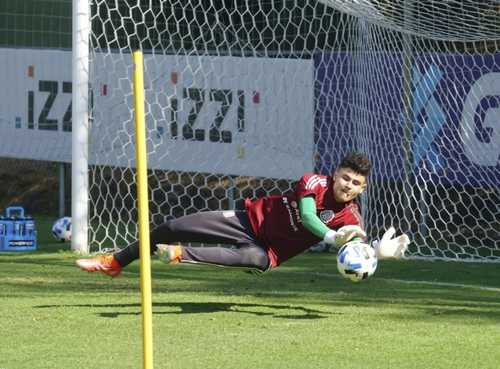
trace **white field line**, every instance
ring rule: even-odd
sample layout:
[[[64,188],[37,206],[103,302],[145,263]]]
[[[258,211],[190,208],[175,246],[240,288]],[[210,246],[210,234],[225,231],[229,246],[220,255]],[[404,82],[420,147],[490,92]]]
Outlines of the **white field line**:
[[[433,286],[442,287],[447,287],[460,288],[480,290],[485,291],[496,292],[500,292],[500,288],[494,287],[489,287],[477,285],[464,284],[443,282],[433,281],[427,281],[407,280],[387,278],[383,278],[371,277],[382,281],[395,283],[408,284],[416,284]],[[313,273],[316,275],[321,277],[338,278],[342,278],[341,276],[329,273]],[[304,272],[299,274],[305,274]]]
[[[494,287],[490,287],[478,285],[463,284],[433,281],[421,281],[403,280],[397,279],[377,278],[380,280],[391,282],[395,282],[405,284],[418,284],[434,286],[445,287],[449,287],[469,289],[474,289],[478,290],[496,292],[500,292],[500,288]]]

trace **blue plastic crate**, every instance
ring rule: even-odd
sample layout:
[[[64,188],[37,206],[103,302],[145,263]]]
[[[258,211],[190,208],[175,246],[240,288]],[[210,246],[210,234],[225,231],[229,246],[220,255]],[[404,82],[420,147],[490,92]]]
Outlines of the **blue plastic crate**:
[[[17,206],[7,207],[5,212],[5,216],[0,217],[0,251],[27,251],[36,250],[37,246],[36,235],[36,229],[34,220],[29,216],[25,216],[24,208]]]

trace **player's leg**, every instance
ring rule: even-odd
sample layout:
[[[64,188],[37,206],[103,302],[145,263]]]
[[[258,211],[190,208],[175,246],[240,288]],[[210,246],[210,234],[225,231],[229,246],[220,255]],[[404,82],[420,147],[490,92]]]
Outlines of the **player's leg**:
[[[240,211],[212,211],[193,214],[170,220],[162,224],[153,230],[150,235],[150,249],[152,255],[156,253],[158,244],[183,243],[228,244],[237,246],[256,243],[255,237],[253,236],[246,212]],[[139,258],[139,247],[138,240],[115,254],[116,258],[122,266],[126,266],[133,261]]]
[[[258,244],[252,232],[246,212],[240,211],[216,211],[193,214],[169,221],[155,229],[151,235],[151,252],[159,254],[161,260],[170,262],[172,256],[177,261],[189,263],[211,264],[220,266],[258,269],[263,271],[267,269],[269,262],[266,250]],[[221,247],[193,247],[175,246],[157,247],[165,242],[196,242],[210,244],[228,244],[237,246],[236,249]],[[135,248],[127,248],[115,255],[121,265],[125,265],[131,260],[130,256],[135,259],[136,255],[130,255],[129,251],[135,252]]]
[[[253,245],[260,248],[252,232],[246,212],[242,211],[216,211],[193,214],[169,221],[161,225],[152,231],[150,237],[150,248],[153,255],[157,250],[157,245],[169,242],[199,242],[211,244],[232,244],[239,247]],[[229,249],[218,248],[219,250],[211,250],[207,252],[189,252],[189,248],[183,255],[186,261],[209,263],[220,265],[226,265],[236,264],[236,266],[254,264],[258,268],[263,266],[266,262],[267,254],[263,255],[258,248],[250,248],[241,252],[229,253],[221,250],[231,250]],[[112,276],[118,275],[122,267],[139,258],[139,242],[134,242],[111,257],[106,256],[89,259],[81,259],[77,261],[77,265],[86,271],[100,271]]]
[[[191,247],[172,245],[165,245],[159,244],[157,247],[157,253],[161,261],[168,263],[188,263],[213,265],[223,267],[231,267],[249,269],[254,269],[263,272],[269,269],[270,261],[266,251],[260,246],[252,244],[241,246],[237,248],[217,247]]]

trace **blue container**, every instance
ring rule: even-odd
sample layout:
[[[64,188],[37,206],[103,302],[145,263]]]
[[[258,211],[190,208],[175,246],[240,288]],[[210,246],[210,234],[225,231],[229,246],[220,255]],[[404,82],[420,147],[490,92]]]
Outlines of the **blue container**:
[[[5,219],[2,215],[0,218],[0,252],[3,248],[3,244],[4,238],[6,234],[7,230],[6,231],[7,226],[5,220]]]
[[[5,217],[0,217],[0,251],[29,251],[36,250],[37,247],[35,221],[29,216],[25,216],[24,208],[16,206],[6,208]]]

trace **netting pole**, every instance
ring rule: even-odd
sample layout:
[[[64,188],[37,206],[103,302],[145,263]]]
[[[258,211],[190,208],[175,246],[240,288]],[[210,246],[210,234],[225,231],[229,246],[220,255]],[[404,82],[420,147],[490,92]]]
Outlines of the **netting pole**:
[[[412,36],[407,33],[403,33],[402,78],[403,76],[402,84],[404,121],[403,130],[404,134],[403,141],[404,163],[403,196],[405,196],[404,201],[402,204],[405,214],[404,219],[408,219],[407,224],[404,225],[404,231],[411,229],[411,224],[412,214],[407,212],[412,210],[411,198],[413,191],[413,109],[413,92],[412,77],[414,59],[413,55]],[[411,25],[413,10],[413,0],[405,0],[404,16],[404,20],[407,25]]]
[[[89,191],[88,168],[88,139],[89,121],[88,102],[89,80],[89,35],[90,29],[89,4],[88,0],[73,0],[72,19],[72,116],[72,203],[71,207],[72,225],[72,232],[71,249],[84,254],[89,253],[88,240],[88,195]]]
[[[64,217],[66,212],[65,204],[66,190],[65,182],[66,174],[66,163],[59,163],[59,217]]]
[[[228,201],[228,209],[230,210],[235,209],[235,202],[236,186],[236,182],[233,176],[229,176],[228,179],[228,187],[226,193],[227,193]]]
[[[138,204],[140,257],[140,271],[142,310],[143,334],[143,369],[153,369],[152,319],[151,277],[150,254],[149,220],[148,197],[147,164],[146,129],[145,125],[144,102],[143,63],[143,55],[141,51],[135,51],[133,54],[134,70],[134,99],[135,113],[136,147],[137,192]]]

